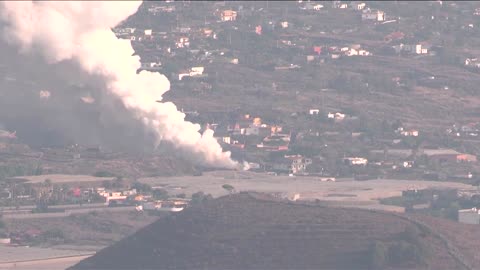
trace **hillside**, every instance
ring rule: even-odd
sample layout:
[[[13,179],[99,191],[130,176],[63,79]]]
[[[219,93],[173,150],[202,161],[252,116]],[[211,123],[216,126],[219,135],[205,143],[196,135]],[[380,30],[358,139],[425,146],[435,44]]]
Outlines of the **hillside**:
[[[201,203],[178,214],[161,219],[138,232],[72,267],[71,270],[91,269],[263,269],[462,269],[462,264],[439,237],[428,229],[403,217],[385,213],[348,209],[329,208],[276,201],[270,198],[264,199],[254,194],[240,193]]]

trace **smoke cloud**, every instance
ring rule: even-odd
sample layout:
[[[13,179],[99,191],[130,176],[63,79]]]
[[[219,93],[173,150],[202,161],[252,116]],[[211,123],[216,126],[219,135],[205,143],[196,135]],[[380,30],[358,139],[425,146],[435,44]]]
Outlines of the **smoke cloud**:
[[[195,161],[203,165],[218,167],[234,168],[238,164],[230,158],[230,152],[223,152],[213,135],[213,131],[207,130],[201,135],[200,125],[185,121],[185,113],[179,112],[172,102],[157,103],[156,100],[162,100],[161,96],[171,88],[167,78],[162,74],[143,71],[136,74],[141,65],[139,57],[133,55],[134,51],[129,40],[118,39],[111,29],[135,13],[141,5],[141,1],[41,1],[37,2],[27,1],[0,1],[0,19],[6,23],[2,31],[7,42],[18,47],[20,53],[37,52],[44,56],[47,62],[52,64],[67,61],[74,61],[85,71],[94,76],[100,76],[104,79],[106,91],[120,100],[125,108],[146,127],[153,132],[157,145],[163,140],[173,143],[179,150],[192,154]],[[93,102],[95,98],[82,98],[83,103]],[[43,92],[42,97],[50,99],[54,96]]]

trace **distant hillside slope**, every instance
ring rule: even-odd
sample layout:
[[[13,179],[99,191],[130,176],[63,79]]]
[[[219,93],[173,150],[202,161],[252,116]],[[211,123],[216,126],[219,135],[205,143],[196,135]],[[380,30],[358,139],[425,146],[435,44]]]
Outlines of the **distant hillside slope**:
[[[330,208],[304,205],[258,198],[255,194],[240,193],[208,201],[162,219],[74,266],[70,269],[248,269],[463,269],[461,262],[450,254],[445,243],[427,229],[400,216],[362,210]]]

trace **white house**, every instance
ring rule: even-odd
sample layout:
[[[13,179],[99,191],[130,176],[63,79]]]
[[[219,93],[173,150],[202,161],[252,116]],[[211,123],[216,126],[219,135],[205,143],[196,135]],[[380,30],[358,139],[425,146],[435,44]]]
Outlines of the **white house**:
[[[401,133],[400,134],[407,137],[418,137],[419,135],[419,131],[417,130],[403,130],[399,132]]]
[[[189,74],[191,76],[197,76],[202,75],[204,71],[204,67],[200,66],[201,67],[192,67]]]
[[[288,21],[285,21],[281,22],[282,29],[283,28],[288,28],[289,24]]]
[[[145,29],[144,31],[144,35],[147,36],[152,36],[152,29]]]
[[[142,62],[141,65],[141,69],[148,70],[157,70],[161,68],[162,64],[162,63],[158,61],[159,62]]]
[[[357,3],[354,5],[352,6],[357,10],[363,10],[366,6],[367,5],[363,2],[359,3]]]
[[[318,115],[320,111],[319,109],[310,109],[309,112],[310,115]]]
[[[344,119],[346,115],[338,112],[336,113],[331,113],[329,112],[327,116],[329,119],[342,120]]]
[[[469,66],[473,67],[480,68],[480,63],[477,58],[467,58],[465,61],[465,66]]]
[[[350,165],[362,165],[364,166],[368,164],[368,160],[366,158],[356,157],[349,157],[344,159],[344,161]]]
[[[176,43],[176,47],[178,48],[182,48],[189,47],[190,43],[189,38],[187,37],[182,37],[178,39]]]
[[[345,52],[345,55],[350,56],[354,56],[359,55],[359,51],[355,49],[351,48],[349,50]]]
[[[232,10],[223,10],[221,14],[221,20],[222,22],[231,21],[235,21],[237,17],[237,12]]]
[[[426,54],[428,53],[428,49],[424,47],[420,44],[399,44],[401,45],[396,45],[392,47],[395,51],[397,53],[399,53],[403,51],[406,52],[413,54]]]
[[[358,55],[363,56],[368,56],[372,54],[370,52],[363,49],[362,49],[358,51]]]
[[[318,5],[314,5],[313,8],[313,9],[317,11],[321,10],[324,6],[320,4],[316,4]]]
[[[379,10],[375,10],[367,9],[362,11],[362,20],[368,20],[381,21],[385,21],[385,12]]]
[[[193,67],[188,71],[181,72],[178,76],[180,82],[183,78],[183,77],[190,76],[192,77],[199,76],[203,75],[204,69],[204,67],[201,66],[197,67]]]
[[[477,225],[480,224],[480,210],[477,209],[477,208],[474,208],[470,209],[463,209],[458,211],[458,221],[461,223],[469,224],[473,224]]]

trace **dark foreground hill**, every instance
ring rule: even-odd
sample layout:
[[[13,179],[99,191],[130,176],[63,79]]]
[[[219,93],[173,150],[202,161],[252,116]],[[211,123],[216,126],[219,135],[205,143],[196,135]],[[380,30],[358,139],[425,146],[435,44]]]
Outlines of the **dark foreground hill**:
[[[189,208],[178,214],[163,218],[125,239],[70,268],[73,269],[245,269],[451,269],[463,269],[461,262],[442,240],[427,228],[412,222],[401,216],[391,214],[361,210],[330,208],[297,204],[261,198],[254,194],[243,193],[208,201]]]

